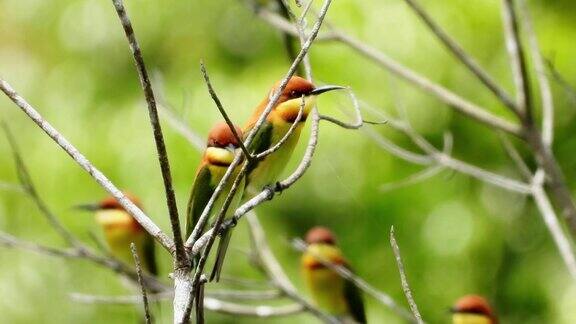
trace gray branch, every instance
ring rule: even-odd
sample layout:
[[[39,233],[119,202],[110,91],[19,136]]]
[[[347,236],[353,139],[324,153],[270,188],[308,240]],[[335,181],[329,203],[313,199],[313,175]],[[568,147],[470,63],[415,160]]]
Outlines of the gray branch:
[[[89,160],[81,153],[61,134],[47,121],[23,98],[5,81],[0,78],[0,89],[30,118],[55,142],[69,155],[99,184],[122,205],[123,208],[141,224],[144,229],[149,233],[166,249],[171,253],[174,245],[172,240],[141,210],[124,195],[103,173],[93,166]]]
[[[394,231],[394,227],[391,227],[390,234],[390,243],[393,250],[400,275],[403,290],[409,304],[411,310],[418,324],[424,324],[416,303],[412,295],[405,272],[403,263],[401,257],[400,250],[395,238]]]
[[[136,38],[133,27],[127,13],[122,0],[112,0],[114,6],[123,28],[133,56],[140,81],[147,104],[150,122],[153,129],[153,133],[155,142],[165,190],[166,201],[169,213],[176,255],[176,260],[177,266],[184,267],[189,263],[184,247],[181,231],[177,206],[175,195],[173,187],[169,161],[156,105],[156,101],[145,65],[141,50]]]

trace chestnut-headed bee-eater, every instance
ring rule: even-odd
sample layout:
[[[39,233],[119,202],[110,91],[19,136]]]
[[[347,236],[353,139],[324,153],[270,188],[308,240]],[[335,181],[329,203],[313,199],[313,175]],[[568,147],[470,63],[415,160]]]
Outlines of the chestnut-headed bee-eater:
[[[152,275],[158,275],[154,244],[154,239],[117,201],[114,197],[110,196],[94,204],[79,205],[78,208],[95,212],[95,221],[101,226],[107,246],[111,255],[123,262],[130,265],[135,264],[130,247],[131,242],[135,244],[137,253],[142,263],[143,270]],[[124,193],[125,196],[141,209],[142,207],[138,198],[128,193]]]
[[[302,104],[302,96],[305,103],[300,121],[289,138],[279,149],[262,160],[252,162],[248,170],[247,189],[249,194],[256,194],[266,186],[274,184],[287,164],[299,140],[300,134],[308,115],[315,103],[316,96],[329,91],[344,88],[339,86],[327,86],[315,87],[312,83],[301,77],[293,76],[289,81],[275,105],[249,146],[249,150],[254,154],[258,154],[271,148],[283,138],[297,118]],[[275,84],[266,97],[256,108],[243,130],[245,137],[253,129],[260,116],[265,109],[280,83],[280,81]]]
[[[348,267],[348,265],[336,243],[335,238],[331,231],[323,227],[315,227],[308,231],[305,239],[308,244],[307,248],[302,257],[302,264],[305,281],[316,305],[322,310],[343,320],[344,323],[367,323],[364,306],[361,294],[358,288],[351,282],[343,278],[333,270],[325,266],[320,260],[325,260],[329,261],[333,264]]]
[[[467,295],[457,300],[457,301],[451,310],[453,314],[452,319],[453,324],[497,324],[497,319],[490,306],[484,298],[476,295]]]
[[[230,127],[226,123],[222,122],[216,124],[209,133],[206,147],[200,164],[197,170],[188,205],[187,213],[186,232],[186,237],[190,236],[210,198],[232,162],[240,146]],[[218,281],[231,235],[231,230],[228,230],[221,234],[215,264],[210,279]],[[233,182],[237,177],[240,170],[240,164],[235,170],[224,189],[215,202],[211,212],[212,217],[217,215],[224,203],[226,197],[232,187]],[[241,199],[245,187],[244,179],[242,179],[231,203],[226,211],[225,219],[231,218]],[[242,139],[242,132],[240,128],[236,127],[237,135]],[[198,257],[193,261],[198,262]]]

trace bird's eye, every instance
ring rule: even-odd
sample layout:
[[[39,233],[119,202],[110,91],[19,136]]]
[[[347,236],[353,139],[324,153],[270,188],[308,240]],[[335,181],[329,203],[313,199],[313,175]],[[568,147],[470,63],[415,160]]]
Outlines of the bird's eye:
[[[294,90],[293,89],[290,93],[290,96],[293,98],[299,97],[300,95],[298,91]]]

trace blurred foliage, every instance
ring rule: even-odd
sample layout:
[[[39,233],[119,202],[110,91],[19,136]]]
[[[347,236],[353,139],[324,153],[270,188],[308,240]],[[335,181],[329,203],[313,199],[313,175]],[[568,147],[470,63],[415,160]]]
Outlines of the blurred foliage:
[[[272,246],[289,274],[301,288],[299,255],[289,247],[288,238],[302,235],[310,226],[322,224],[334,230],[347,257],[360,276],[405,303],[388,238],[389,228],[394,225],[416,301],[426,321],[445,324],[449,319],[448,308],[457,297],[471,292],[486,295],[495,305],[504,323],[576,323],[576,287],[571,281],[532,201],[448,171],[422,183],[387,193],[379,192],[381,184],[399,180],[419,170],[385,153],[360,131],[349,131],[323,123],[317,155],[309,171],[300,182],[272,202],[258,209]],[[140,195],[148,212],[163,229],[169,229],[161,179],[144,102],[130,54],[110,0],[0,0],[0,74],[118,185]],[[150,70],[162,74],[166,89],[165,97],[202,137],[219,116],[207,93],[199,71],[199,60],[204,59],[222,100],[234,120],[242,122],[289,65],[278,33],[258,19],[247,4],[237,1],[156,1],[132,0],[126,3]],[[2,248],[0,254],[0,323],[50,322],[55,323],[124,323],[136,320],[137,312],[131,307],[74,304],[68,293],[129,294],[112,273],[80,261],[68,261]],[[445,130],[454,132],[456,157],[516,177],[493,132],[456,114],[436,100],[401,81],[339,44],[328,43],[314,46],[311,55],[315,78],[321,82],[350,85],[362,99],[393,114],[395,100],[403,104],[416,128],[438,145]],[[509,119],[510,115],[472,76],[447,53],[401,0],[375,1],[336,0],[327,16],[334,24],[443,85]],[[0,118],[6,120],[16,135],[39,190],[67,227],[87,243],[95,225],[93,218],[70,209],[75,204],[97,200],[105,196],[101,188],[4,97],[0,95]],[[432,16],[511,92],[512,84],[503,41],[499,1],[453,0],[425,2]],[[543,53],[572,84],[576,83],[574,57],[575,1],[529,1]],[[27,198],[18,192],[2,191],[0,195],[0,229],[20,237],[57,246],[63,244]],[[562,87],[553,82],[557,108],[557,140],[554,148],[569,180],[576,177],[576,146],[574,109]],[[200,154],[165,123],[166,135],[180,211],[184,209]],[[224,272],[233,277],[259,278],[241,251],[250,248],[245,226],[241,221]],[[16,183],[15,170],[6,141],[0,137],[0,181]],[[296,320],[313,321],[308,314],[270,321],[209,314],[209,322],[292,323]],[[375,323],[400,323],[397,317],[367,296],[368,318]],[[347,104],[345,95],[331,95],[319,100],[320,111],[343,117],[337,106]],[[384,125],[377,129],[402,145],[409,145],[407,140]],[[166,303],[158,316],[168,323],[172,308]],[[170,269],[169,257],[162,254],[162,272],[165,279]]]

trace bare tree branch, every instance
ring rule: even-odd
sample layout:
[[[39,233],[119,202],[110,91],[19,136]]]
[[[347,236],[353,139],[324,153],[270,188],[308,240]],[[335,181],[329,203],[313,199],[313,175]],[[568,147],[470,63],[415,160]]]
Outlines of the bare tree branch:
[[[214,298],[208,297],[204,297],[204,306],[207,310],[229,315],[240,316],[258,317],[262,318],[281,317],[297,314],[303,311],[302,305],[292,304],[280,306],[264,306],[266,305],[251,306],[227,302]],[[117,296],[108,296],[90,295],[78,293],[72,293],[70,296],[72,300],[79,303],[94,304],[132,305],[140,303],[141,296],[137,295]],[[150,301],[161,301],[173,298],[173,292],[166,292],[168,293],[156,294],[150,296]]]
[[[400,275],[403,290],[411,309],[412,313],[416,319],[418,324],[424,324],[416,303],[412,295],[407,279],[405,272],[403,263],[401,257],[400,250],[395,237],[394,232],[394,228],[392,225],[390,232],[390,243],[393,249],[393,250]]]
[[[509,96],[503,88],[499,86],[485,70],[452,38],[442,29],[420,5],[416,0],[404,0],[414,11],[426,25],[430,30],[452,54],[468,68],[500,101],[506,106],[515,111],[517,110],[516,104]]]
[[[62,135],[33,108],[26,100],[16,93],[14,89],[5,81],[0,78],[0,89],[54,141],[69,155],[91,176],[110,194],[121,204],[123,208],[141,224],[144,229],[149,233],[166,249],[172,253],[173,249],[173,241],[146,215],[123,194],[104,174],[94,167],[86,157],[81,153]]]
[[[443,171],[445,168],[440,165],[434,165],[429,167],[428,167],[419,172],[413,174],[399,181],[382,184],[380,187],[380,192],[388,192],[409,186],[422,182],[431,178]]]
[[[270,300],[282,297],[282,293],[277,289],[261,290],[227,290],[222,289],[218,290],[208,291],[207,290],[206,295],[212,297],[224,300],[238,300],[242,301],[249,300]]]
[[[546,67],[550,74],[553,80],[559,85],[560,85],[568,97],[571,104],[576,108],[576,90],[560,73],[555,67],[552,61],[547,59],[544,59]]]
[[[305,98],[306,97],[302,96],[302,100],[297,116],[288,130],[284,135],[275,145],[268,149],[262,152],[257,154],[254,158],[258,160],[263,159],[267,156],[275,152],[282,147],[287,140],[288,140],[295,130],[299,123],[302,117],[305,104]]]
[[[532,119],[533,107],[531,97],[526,58],[521,42],[519,34],[519,26],[516,11],[512,0],[502,0],[502,12],[506,44],[511,64],[513,77],[516,88],[518,112],[529,121]]]
[[[136,283],[138,279],[136,272],[126,265],[119,261],[110,257],[104,257],[96,254],[86,247],[82,249],[76,248],[66,249],[62,249],[50,247],[44,245],[26,241],[18,238],[6,233],[0,232],[0,245],[5,247],[31,251],[39,254],[70,259],[74,259],[85,260],[108,269]],[[159,281],[154,277],[146,274],[142,274],[146,284],[152,292],[166,291],[170,288]]]
[[[157,102],[159,105],[159,111],[161,116],[165,118],[169,125],[181,135],[196,149],[201,152],[205,149],[205,141],[197,132],[193,131],[183,119],[185,118],[180,118],[173,107],[169,103],[165,96],[166,92],[161,72],[157,72],[153,74],[153,86],[158,90],[156,91],[157,97]]]
[[[515,164],[524,180],[529,180],[533,178],[532,172],[518,151],[510,141],[505,134],[499,132],[499,137],[502,144],[507,154],[510,158]]]
[[[525,0],[519,0],[520,11],[525,33],[527,36],[536,75],[538,82],[542,105],[542,136],[544,144],[548,146],[551,146],[553,142],[554,128],[554,104],[551,90],[544,62],[533,25],[531,16]]]
[[[145,285],[142,274],[142,269],[139,257],[137,253],[135,244],[131,242],[130,248],[135,264],[136,271],[138,279],[138,283],[141,291],[142,301],[144,307],[145,321],[147,324],[151,324],[151,317]]]
[[[340,30],[331,27],[331,32],[328,39],[344,44],[358,53],[374,62],[379,66],[391,72],[397,76],[415,85],[427,93],[431,94],[457,111],[481,123],[519,137],[524,137],[520,126],[492,114],[476,104],[470,102],[451,91],[404,66],[378,50],[365,44]],[[273,15],[269,11],[266,15]],[[280,16],[275,18],[282,19]]]
[[[303,59],[310,48],[319,31],[325,16],[332,0],[326,0],[323,4],[319,16],[309,37],[306,41],[286,75],[282,80],[276,91],[270,99],[268,104],[259,118],[252,130],[247,136],[245,143],[248,147],[255,135],[264,122],[266,117],[270,112],[278,100],[283,90],[294,73],[298,65]],[[206,233],[202,239],[200,236],[201,229],[200,225],[205,223],[207,218],[214,203],[218,196],[229,179],[234,169],[240,162],[239,153],[231,164],[215,190],[199,219],[198,224],[194,229],[192,233],[186,242],[186,247],[202,247],[194,242],[199,241],[207,241]],[[313,118],[312,127],[314,132],[314,124],[318,114],[315,108],[312,112]],[[307,153],[313,151],[308,145]],[[305,170],[306,167],[300,168],[299,166],[298,170]],[[192,248],[192,253],[198,250]],[[269,188],[267,192],[272,192]],[[270,198],[270,193],[266,195]],[[299,178],[299,176],[291,178]],[[261,197],[264,195],[257,195]]]
[[[237,132],[236,128],[234,124],[230,119],[216,93],[212,85],[204,63],[202,61],[200,64],[201,68],[201,72],[208,89],[209,93],[211,97],[215,103],[219,111],[225,120],[233,134],[236,140],[239,144],[246,158],[247,159],[252,161],[253,157],[245,146],[240,136]]]
[[[189,262],[184,246],[181,231],[177,206],[174,190],[172,184],[172,180],[169,161],[156,105],[156,102],[144,61],[140,47],[138,43],[130,20],[128,16],[122,0],[112,0],[114,6],[123,28],[133,56],[140,81],[148,107],[149,117],[153,132],[164,185],[167,205],[169,212],[171,225],[174,241],[174,246],[176,253],[176,265],[180,267],[186,267]]]
[[[5,122],[1,122],[2,127],[11,149],[12,154],[15,162],[19,181],[26,194],[33,200],[37,207],[48,221],[52,228],[71,246],[79,248],[83,245],[64,227],[58,219],[47,206],[47,205],[39,195],[29,173],[29,172],[20,153],[20,151],[14,137],[10,131],[8,126]]]
[[[532,186],[533,192],[533,196],[537,206],[550,233],[571,276],[576,280],[576,261],[572,243],[567,237],[559,222],[555,212],[543,188],[544,178],[545,174],[542,170],[538,170],[535,175]]]

